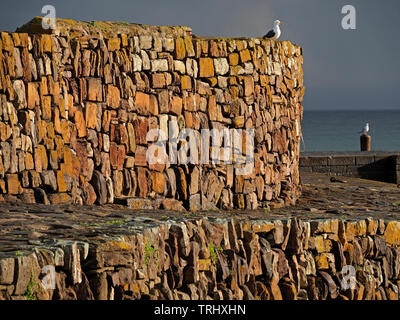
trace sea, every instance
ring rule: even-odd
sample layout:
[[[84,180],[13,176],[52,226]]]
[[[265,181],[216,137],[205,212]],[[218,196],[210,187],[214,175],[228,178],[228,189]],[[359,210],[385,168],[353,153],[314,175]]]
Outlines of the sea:
[[[384,110],[374,111],[368,110],[346,111],[308,111],[304,110],[302,126],[302,131],[304,143],[301,143],[301,152],[330,151],[360,151],[360,132],[364,126],[368,121],[370,128],[369,134],[371,137],[371,151],[400,151],[400,110]]]

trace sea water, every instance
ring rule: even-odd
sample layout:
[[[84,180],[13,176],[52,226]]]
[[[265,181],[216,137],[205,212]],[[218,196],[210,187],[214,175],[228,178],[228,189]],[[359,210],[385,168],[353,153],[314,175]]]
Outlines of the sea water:
[[[303,115],[302,132],[304,141],[301,145],[301,152],[324,151],[360,151],[360,135],[358,132],[362,130],[367,121],[370,127],[369,133],[371,137],[371,151],[400,151],[400,110],[389,110],[369,111],[360,110],[358,111],[304,111]]]

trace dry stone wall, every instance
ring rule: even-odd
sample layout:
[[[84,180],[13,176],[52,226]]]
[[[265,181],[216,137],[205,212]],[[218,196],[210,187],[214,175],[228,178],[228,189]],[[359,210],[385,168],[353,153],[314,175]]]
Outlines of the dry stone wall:
[[[26,202],[100,204],[126,201],[132,208],[155,208],[205,210],[215,208],[250,208],[294,204],[299,194],[299,145],[303,95],[302,58],[301,48],[291,43],[257,39],[206,39],[193,36],[186,28],[181,33],[134,34],[122,33],[105,36],[100,32],[94,33],[69,31],[41,34],[39,29],[28,25],[21,29],[31,33],[0,33],[0,192],[5,200],[21,199]],[[254,129],[254,139],[252,144],[254,168],[246,175],[236,174],[240,159],[247,159],[244,147],[233,153],[234,163],[182,164],[173,162],[150,164],[146,156],[154,141],[149,141],[147,135],[150,130],[159,128],[166,133],[166,149],[171,157],[171,143],[167,138],[173,138],[184,129],[194,129],[199,136],[203,129]],[[215,159],[224,160],[222,151],[215,152],[212,145],[196,151],[200,159],[208,149]],[[178,151],[186,143],[182,140],[178,145]],[[96,28],[94,22],[88,27]]]
[[[0,257],[0,299],[100,299],[104,300],[137,299],[169,299],[262,300],[324,300],[328,299],[351,300],[398,300],[400,283],[400,222],[371,218],[352,220],[333,219],[315,220],[257,220],[213,219],[156,221],[130,217],[121,228],[100,227],[104,235],[86,239],[42,241],[36,244],[31,240],[31,249],[20,252],[1,252]],[[54,267],[54,281],[45,271],[49,270]]]

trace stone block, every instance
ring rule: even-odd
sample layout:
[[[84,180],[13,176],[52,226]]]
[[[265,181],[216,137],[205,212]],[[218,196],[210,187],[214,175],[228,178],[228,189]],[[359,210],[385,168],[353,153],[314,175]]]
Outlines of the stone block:
[[[147,94],[138,91],[136,92],[135,103],[137,112],[142,115],[147,115],[149,114],[150,104],[150,96]]]
[[[328,165],[354,165],[356,164],[355,157],[353,156],[330,156],[332,157],[328,157]]]
[[[89,78],[87,88],[88,86],[88,100],[96,102],[96,101],[101,102],[103,99],[103,95],[102,84],[101,79],[97,78]]]
[[[7,190],[9,194],[14,195],[22,194],[23,190],[18,177],[18,174],[8,174],[6,175],[7,185]]]
[[[307,166],[327,166],[328,164],[328,158],[324,156],[317,157],[316,155],[315,157],[311,156],[307,157],[309,156],[303,157],[305,156],[300,156],[299,165],[300,167]]]
[[[114,109],[118,109],[120,105],[120,91],[117,87],[110,85],[108,85],[107,104],[110,107]]]
[[[151,61],[151,71],[154,72],[164,72],[168,71],[168,60],[166,59],[157,59]]]
[[[0,261],[0,285],[5,285],[12,284],[14,280],[15,259],[10,257],[8,258],[1,258]]]
[[[364,155],[357,155],[355,158],[355,162],[356,166],[367,165],[367,164],[371,164],[375,162],[375,158],[374,156]]]
[[[115,51],[120,49],[121,43],[121,39],[119,38],[111,38],[109,39],[108,40],[108,50],[111,51]]]
[[[214,63],[215,71],[216,75],[224,75],[228,73],[229,71],[229,66],[228,62],[226,58],[216,58],[218,59],[214,59]]]
[[[214,75],[214,66],[213,59],[211,58],[200,58],[199,65],[199,76],[202,77],[213,77]]]
[[[182,98],[181,98],[177,96],[173,96],[171,100],[170,108],[170,112],[176,115],[181,115],[182,113],[183,103]]]
[[[178,39],[175,39],[175,59],[179,60],[183,60],[186,56],[186,51],[185,46],[184,39],[180,38],[176,38]]]

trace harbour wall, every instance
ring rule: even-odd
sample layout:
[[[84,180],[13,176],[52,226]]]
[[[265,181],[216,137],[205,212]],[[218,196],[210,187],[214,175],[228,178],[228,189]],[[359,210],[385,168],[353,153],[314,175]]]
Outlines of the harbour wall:
[[[193,35],[188,27],[156,27],[124,23],[82,22],[58,19],[56,30],[42,30],[40,18],[36,18],[14,33],[0,32],[0,197],[5,200],[57,204],[61,203],[94,204],[123,203],[135,209],[141,208],[185,210],[198,210],[265,207],[272,203],[283,205],[294,204],[299,195],[299,173],[298,169],[303,91],[302,48],[289,42],[244,38],[236,39],[204,38]],[[204,130],[223,132],[224,136],[200,145]],[[148,160],[160,155],[166,149],[167,161],[151,164]],[[163,134],[147,134],[158,128]],[[250,171],[241,171],[250,162]]]
[[[400,152],[309,152],[301,154],[299,164],[301,172],[312,172],[325,173],[334,176],[347,176],[374,180],[400,184]]]

